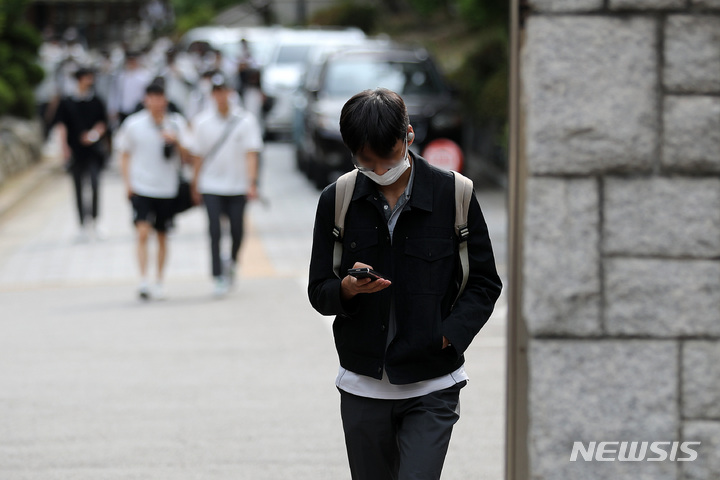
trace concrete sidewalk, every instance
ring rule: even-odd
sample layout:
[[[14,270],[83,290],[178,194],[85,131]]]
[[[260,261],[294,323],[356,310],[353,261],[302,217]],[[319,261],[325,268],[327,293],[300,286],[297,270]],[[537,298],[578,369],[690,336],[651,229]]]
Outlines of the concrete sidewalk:
[[[111,169],[103,179],[102,210],[106,241],[76,244],[76,222],[69,177],[51,172],[32,192],[0,218],[0,427],[0,476],[3,480],[192,479],[349,479],[339,414],[339,397],[333,383],[337,367],[329,320],[311,309],[304,291],[317,192],[294,171],[289,146],[271,143],[266,151],[262,185],[271,205],[254,204],[250,209],[247,241],[244,246],[238,290],[222,301],[210,296],[209,262],[204,211],[198,208],[180,217],[171,239],[167,279],[168,301],[143,303],[135,298],[137,279],[130,212],[118,174]],[[503,466],[505,306],[502,300],[494,316],[467,353],[471,382],[462,392],[462,417],[455,430],[443,480],[502,479]],[[491,192],[484,199],[490,230],[501,239],[502,198]]]

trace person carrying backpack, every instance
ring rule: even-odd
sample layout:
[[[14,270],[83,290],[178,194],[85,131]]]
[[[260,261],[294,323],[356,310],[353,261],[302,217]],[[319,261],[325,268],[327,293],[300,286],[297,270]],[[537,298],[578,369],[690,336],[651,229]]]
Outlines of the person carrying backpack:
[[[341,397],[341,413],[349,462],[353,480],[439,479],[453,428],[459,417],[459,392],[469,379],[464,367],[464,352],[489,318],[502,288],[482,211],[473,192],[467,202],[457,202],[455,174],[438,169],[408,149],[415,137],[403,99],[396,93],[383,88],[357,93],[343,107],[340,120],[341,135],[357,171],[348,199],[343,202],[346,178],[327,187],[320,196],[315,220],[308,289],[311,305],[323,315],[335,315],[333,330],[340,366],[336,381]],[[466,224],[456,230],[457,209],[466,209]],[[356,274],[349,269],[367,270]]]

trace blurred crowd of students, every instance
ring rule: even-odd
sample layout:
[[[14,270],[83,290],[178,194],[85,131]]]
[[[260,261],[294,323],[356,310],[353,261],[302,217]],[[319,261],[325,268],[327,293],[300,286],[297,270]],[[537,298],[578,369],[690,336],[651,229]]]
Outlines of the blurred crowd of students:
[[[38,88],[39,111],[47,132],[54,128],[58,133],[67,169],[73,180],[79,224],[78,242],[104,237],[98,228],[101,172],[110,159],[117,159],[131,206],[137,237],[136,255],[141,279],[137,294],[143,299],[164,299],[164,270],[167,254],[167,233],[172,228],[175,215],[192,204],[203,204],[207,208],[214,296],[223,296],[229,291],[236,275],[238,256],[243,236],[244,209],[247,201],[257,198],[258,157],[263,147],[262,114],[263,97],[259,83],[259,72],[246,43],[242,41],[239,58],[227,59],[218,51],[206,48],[192,48],[184,53],[163,38],[141,52],[123,48],[100,52],[88,50],[78,37],[66,35],[64,41],[54,39],[44,43],[39,54],[48,76]],[[222,218],[227,219],[230,229],[230,251],[221,256]],[[157,259],[150,263],[148,244],[153,233],[158,242]],[[184,183],[188,186],[189,195],[184,206],[178,207]],[[149,281],[154,264],[154,282]]]
[[[106,49],[89,49],[75,29],[69,29],[61,36],[49,36],[40,47],[39,60],[47,75],[35,92],[40,114],[46,126],[46,132],[52,126],[57,107],[62,98],[73,95],[77,88],[75,73],[80,68],[91,68],[95,73],[94,91],[107,108],[111,130],[117,127],[125,117],[136,110],[144,95],[144,88],[154,79],[161,78],[165,81],[166,95],[170,104],[190,122],[204,110],[211,107],[210,96],[210,77],[219,71],[227,78],[230,84],[243,98],[244,108],[260,118],[262,114],[263,95],[260,90],[259,66],[253,57],[245,41],[241,41],[240,55],[236,58],[229,58],[207,44],[199,42],[194,44],[186,51],[179,50],[168,38],[161,38],[141,49],[128,47],[118,44]]]

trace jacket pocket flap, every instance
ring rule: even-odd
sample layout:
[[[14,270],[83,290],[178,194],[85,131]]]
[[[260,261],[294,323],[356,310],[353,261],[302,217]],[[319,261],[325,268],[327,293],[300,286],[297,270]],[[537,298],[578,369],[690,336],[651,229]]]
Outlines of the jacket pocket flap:
[[[365,231],[345,231],[344,248],[351,252],[355,252],[375,246],[378,244],[378,235],[377,230],[369,230]]]

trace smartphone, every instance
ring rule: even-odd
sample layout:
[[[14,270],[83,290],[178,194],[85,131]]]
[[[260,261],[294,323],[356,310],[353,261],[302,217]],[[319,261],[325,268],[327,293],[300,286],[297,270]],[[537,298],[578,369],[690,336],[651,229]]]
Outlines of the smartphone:
[[[352,268],[347,271],[347,274],[359,279],[368,278],[372,280],[381,279],[388,279],[385,276],[367,267],[361,268]]]

